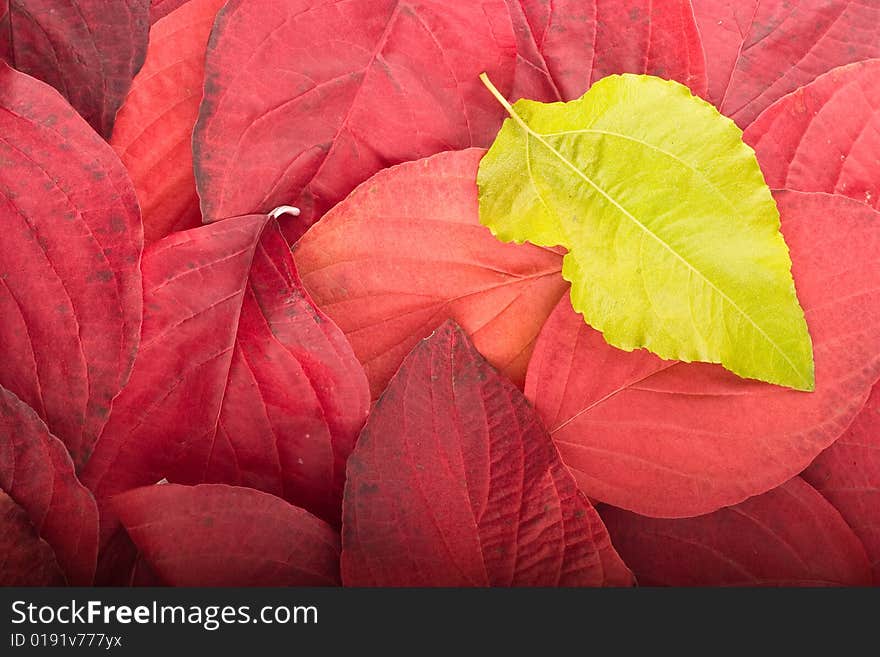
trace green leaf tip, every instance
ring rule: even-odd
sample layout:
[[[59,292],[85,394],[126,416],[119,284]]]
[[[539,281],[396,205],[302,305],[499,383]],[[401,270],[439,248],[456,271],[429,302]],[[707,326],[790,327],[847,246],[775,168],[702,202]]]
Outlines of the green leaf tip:
[[[666,359],[719,363],[738,375],[805,391],[814,390],[814,367],[811,341],[803,312],[796,295],[788,249],[780,230],[779,213],[752,149],[742,141],[742,130],[682,84],[651,76],[627,74],[603,77],[578,100],[545,104],[525,99],[510,105],[484,74],[481,79],[510,115],[480,165],[478,176],[480,220],[501,240],[567,247],[562,276],[571,283],[572,306],[614,346],[627,350],[645,348]]]

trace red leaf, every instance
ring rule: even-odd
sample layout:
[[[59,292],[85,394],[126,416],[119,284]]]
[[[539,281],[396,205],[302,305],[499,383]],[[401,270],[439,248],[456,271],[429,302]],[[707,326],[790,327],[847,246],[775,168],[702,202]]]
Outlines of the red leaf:
[[[648,586],[856,586],[870,584],[870,571],[862,545],[834,508],[801,478],[794,478],[778,488],[737,505],[700,517],[671,520],[648,518],[610,507],[600,509],[614,544],[632,568],[640,584]]]
[[[349,461],[344,505],[342,571],[345,585],[398,586],[631,585],[631,575],[617,556],[597,515],[562,464],[545,429],[521,393],[482,358],[462,331],[449,321],[409,355],[375,407]]]
[[[191,0],[151,0],[150,7],[150,20],[151,24],[154,24],[177,9],[190,1]]]
[[[3,556],[0,566],[0,586],[60,586],[66,583],[64,575],[57,563],[52,548],[38,536],[28,518],[27,513],[12,500],[7,494],[0,490],[0,552]]]
[[[196,176],[205,222],[291,204],[303,210],[299,219],[284,226],[285,235],[292,241],[368,176],[388,166],[446,150],[488,145],[500,127],[503,110],[477,79],[486,70],[501,90],[510,89],[515,61],[514,35],[503,0],[451,3],[444,0],[353,0],[341,4],[333,0],[231,0],[219,15],[208,50],[205,96],[194,138]]]
[[[649,516],[676,517],[704,514],[774,488],[804,469],[815,456],[841,434],[859,411],[880,373],[880,216],[868,207],[840,196],[783,192],[776,197],[782,216],[782,229],[791,251],[794,279],[812,336],[816,369],[816,392],[804,393],[739,378],[716,365],[667,363],[644,351],[626,352],[614,349],[563,300],[542,331],[528,373],[526,392],[549,428],[563,458],[587,496]]]
[[[772,187],[811,192],[838,193],[866,203],[876,209],[880,208],[880,87],[880,58],[835,69],[779,100],[762,113],[745,131],[743,139],[755,149],[767,182]]]
[[[111,135],[116,114],[135,75],[142,65],[147,48],[149,19],[149,0],[0,0],[0,55],[19,70],[44,81],[59,90],[94,129],[107,139]]]
[[[220,482],[253,487],[283,497],[338,524],[346,459],[367,414],[370,401],[366,379],[341,332],[317,310],[303,292],[287,245],[274,221],[263,215],[242,217],[172,235],[148,247],[144,254],[145,310],[142,344],[130,382],[115,403],[111,417],[83,477],[101,501],[113,494],[166,477],[182,483]]]
[[[16,394],[46,421],[53,434],[66,444],[78,466],[85,462],[109,412],[110,403],[127,378],[138,342],[141,318],[141,281],[139,267],[142,239],[137,201],[131,183],[113,150],[101,140],[53,89],[0,63],[0,219],[3,235],[0,245],[0,343],[5,356],[0,362],[0,384]]]
[[[526,245],[505,244],[494,238],[478,220],[476,173],[483,150],[444,153],[422,161],[404,164],[375,175],[311,229],[295,247],[295,258],[307,289],[321,308],[342,328],[367,372],[373,396],[377,397],[411,348],[449,317],[456,320],[470,334],[481,353],[518,384],[522,382],[534,341],[544,321],[569,285],[560,277],[562,256],[552,250]]]
[[[692,0],[705,51],[709,77],[708,99],[741,127],[749,125],[761,111],[778,99],[835,67],[868,58],[880,56],[880,32],[876,28],[880,15],[880,5],[852,0],[793,0],[789,2],[762,2],[758,0]]]
[[[201,215],[193,170],[192,153],[192,132],[197,119],[204,79],[204,60],[209,35],[217,12],[226,0],[193,0],[154,25],[150,31],[150,42],[143,68],[135,78],[128,96],[119,112],[111,143],[128,170],[135,185],[143,215],[145,241],[150,243],[172,232],[201,225]]]
[[[841,514],[865,546],[872,565],[875,585],[880,585],[880,384],[876,384],[866,405],[846,432],[815,460],[803,475]]]
[[[339,584],[339,535],[330,526],[305,511],[271,495],[250,489],[216,484],[199,485],[193,487],[168,484],[139,488],[116,496],[113,501],[114,509],[147,562],[166,583],[173,586],[326,586]]]
[[[0,582],[14,581],[16,571],[23,574],[33,568],[34,583],[54,584],[66,582],[81,586],[91,584],[95,573],[98,545],[98,512],[91,494],[77,480],[71,460],[62,443],[50,434],[46,426],[33,410],[11,393],[0,387],[0,529],[0,534],[17,547],[14,551],[9,542],[0,548],[5,565],[0,573]],[[16,560],[32,563],[30,567],[15,564]]]
[[[686,0],[560,0],[551,3],[544,0],[506,0],[513,19],[518,49],[516,76],[512,98],[523,97],[547,102],[577,99],[598,79],[614,73],[651,74],[678,81],[690,87],[695,94],[705,95],[707,83],[703,50],[690,2]]]

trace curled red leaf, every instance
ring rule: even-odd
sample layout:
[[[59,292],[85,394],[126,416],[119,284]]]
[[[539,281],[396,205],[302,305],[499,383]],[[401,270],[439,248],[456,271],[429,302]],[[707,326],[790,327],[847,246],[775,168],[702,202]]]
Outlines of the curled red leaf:
[[[147,563],[165,583],[174,586],[206,587],[221,586],[330,586],[339,584],[339,534],[327,524],[303,510],[271,495],[254,490],[217,484],[190,486],[167,484],[134,489],[113,498],[113,507]]]
[[[349,461],[344,505],[342,571],[346,586],[483,586],[630,585],[633,578],[614,550],[595,510],[576,488],[539,419],[521,393],[482,358],[462,330],[449,321],[411,352],[375,407]]]

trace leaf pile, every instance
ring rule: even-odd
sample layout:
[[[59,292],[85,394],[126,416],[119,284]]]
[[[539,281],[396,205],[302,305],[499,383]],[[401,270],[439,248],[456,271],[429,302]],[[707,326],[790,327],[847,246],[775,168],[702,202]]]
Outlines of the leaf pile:
[[[0,585],[327,586],[880,586],[880,11],[874,3],[689,0],[453,0],[119,0],[0,0]]]

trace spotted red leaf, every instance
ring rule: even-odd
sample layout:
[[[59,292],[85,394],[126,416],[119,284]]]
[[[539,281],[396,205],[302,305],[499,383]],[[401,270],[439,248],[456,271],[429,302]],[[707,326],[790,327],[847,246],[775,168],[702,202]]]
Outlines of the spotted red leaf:
[[[276,494],[338,524],[346,459],[368,412],[369,397],[366,379],[342,333],[314,307],[302,290],[290,253],[275,220],[257,214],[177,233],[151,245],[144,253],[144,324],[141,348],[129,383],[114,404],[112,414],[83,477],[101,501],[118,492],[165,478],[184,483],[218,482],[246,486]]]
[[[689,0],[558,0],[552,3],[541,0],[506,0],[513,20],[517,40],[518,58],[512,99],[523,97],[546,102],[577,99],[598,79],[614,73],[652,74],[678,81],[690,87],[695,94],[705,95],[707,82],[703,49]]]
[[[841,514],[865,546],[872,565],[875,585],[880,585],[880,384],[876,384],[866,405],[846,432],[815,460],[803,474],[804,478],[820,492]]]
[[[169,484],[137,488],[113,498],[114,509],[150,567],[167,584],[177,586],[326,586],[339,584],[339,534],[327,524],[305,511],[271,495],[250,489],[217,484],[190,486]]]
[[[44,418],[53,434],[67,445],[78,467],[85,462],[109,412],[110,403],[128,377],[139,337],[141,317],[141,277],[139,267],[142,238],[138,207],[133,187],[113,150],[78,116],[54,89],[0,62],[0,265],[0,385],[12,391]]]
[[[764,109],[778,99],[835,67],[880,55],[880,32],[876,29],[880,16],[880,4],[858,0],[797,0],[765,2],[758,0],[692,0],[706,55],[709,80],[708,99],[744,128]]]
[[[150,243],[174,231],[195,227],[201,224],[201,213],[195,185],[192,157],[192,133],[198,114],[204,80],[204,60],[209,35],[217,12],[226,0],[193,0],[157,22],[150,30],[150,42],[145,62],[119,112],[111,143],[128,170],[136,188],[143,216],[145,241]]]
[[[874,59],[834,69],[779,100],[764,111],[744,132],[744,140],[755,149],[767,182],[772,187],[811,192],[839,193],[880,209],[880,59]]]
[[[480,352],[517,383],[522,383],[532,347],[540,328],[569,285],[561,278],[561,255],[547,248],[500,243],[479,221],[475,177],[482,150],[443,153],[424,160],[398,166],[375,175],[311,229],[295,247],[294,255],[305,285],[317,303],[346,334],[367,373],[374,398],[379,395],[408,352],[446,319],[453,318],[470,334]]]
[[[284,226],[285,235],[292,240],[370,175],[388,166],[447,150],[489,145],[500,126],[503,110],[479,82],[478,75],[486,70],[501,90],[510,90],[515,60],[514,35],[504,0],[452,3],[438,0],[231,0],[220,13],[208,49],[205,96],[194,138],[196,177],[206,222],[292,204],[304,211],[299,219]]]
[[[611,545],[596,511],[580,493],[531,406],[517,389],[482,358],[462,330],[449,321],[411,352],[375,407],[349,461],[344,505],[342,571],[345,585],[400,586],[630,585],[631,575]]]
[[[835,509],[815,490],[800,478],[794,478],[780,487],[731,507],[700,517],[677,519],[655,519],[608,507],[601,507],[600,511],[615,545],[632,569],[641,585],[648,586],[857,586],[870,584],[870,571],[863,546]]]
[[[564,298],[541,333],[528,373],[526,392],[549,428],[563,458],[587,496],[645,515],[667,517],[691,516],[710,512],[773,488],[803,470],[815,456],[842,433],[862,407],[880,370],[880,214],[863,205],[840,196],[783,192],[776,197],[782,216],[782,230],[791,251],[794,278],[813,341],[816,369],[816,392],[804,393],[739,378],[715,365],[666,362],[645,351],[626,352],[609,347],[600,334],[585,324]]]
[[[0,0],[0,55],[19,70],[46,82],[60,91],[95,130],[108,139],[111,135],[116,114],[130,86],[132,79],[142,65],[147,48],[149,19],[149,0]]]
[[[92,495],[76,478],[72,462],[63,444],[49,433],[48,428],[32,409],[7,390],[0,388],[0,538],[0,585],[32,583],[45,585],[68,583],[81,586],[91,584],[95,571],[98,547],[98,512]]]

